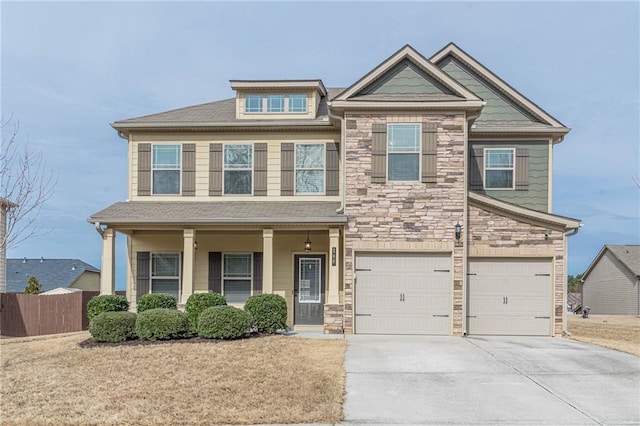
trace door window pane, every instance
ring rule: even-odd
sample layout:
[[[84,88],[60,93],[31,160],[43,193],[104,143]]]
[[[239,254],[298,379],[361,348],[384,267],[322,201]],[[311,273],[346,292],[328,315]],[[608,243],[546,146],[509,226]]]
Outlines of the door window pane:
[[[299,258],[299,275],[298,279],[299,291],[299,303],[320,303],[321,299],[321,259],[317,258]]]

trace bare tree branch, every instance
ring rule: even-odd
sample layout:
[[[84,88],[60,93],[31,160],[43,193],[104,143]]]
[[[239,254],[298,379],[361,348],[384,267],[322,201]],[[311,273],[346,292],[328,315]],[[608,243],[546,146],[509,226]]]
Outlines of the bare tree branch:
[[[53,194],[58,177],[56,173],[47,170],[42,151],[29,146],[28,140],[23,143],[18,140],[19,122],[10,117],[6,120],[0,118],[0,129],[8,131],[9,137],[2,137],[2,144],[0,148],[0,196],[16,205],[7,211],[6,224],[6,232],[4,240],[0,242],[0,246],[7,248],[16,246],[21,242],[31,237],[44,234],[50,231],[36,221],[45,202],[50,199]]]

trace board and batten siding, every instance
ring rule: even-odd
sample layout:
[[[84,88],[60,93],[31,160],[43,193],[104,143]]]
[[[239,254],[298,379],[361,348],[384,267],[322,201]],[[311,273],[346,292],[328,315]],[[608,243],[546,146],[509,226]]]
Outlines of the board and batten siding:
[[[593,314],[640,315],[640,300],[639,285],[635,276],[613,256],[611,252],[607,249],[598,262],[593,268],[585,280],[583,287],[583,306],[588,306]]]
[[[549,208],[549,142],[544,140],[528,141],[470,142],[469,153],[487,148],[507,148],[524,149],[528,154],[528,188],[524,190],[489,190],[473,188],[473,178],[472,161],[469,161],[469,168],[471,189],[503,201],[540,211],[548,212]],[[480,176],[484,180],[484,172],[480,169]],[[518,169],[513,176],[517,182]],[[516,169],[518,165],[518,161],[515,157]]]
[[[266,144],[266,163],[267,167],[266,178],[266,196],[282,199],[280,190],[281,178],[281,143],[339,143],[341,134],[337,131],[314,133],[307,132],[259,133],[241,133],[177,134],[140,134],[132,135],[129,145],[129,199],[137,201],[164,200],[178,200],[183,199],[184,195],[142,196],[138,195],[139,174],[138,169],[139,152],[138,145],[142,143],[152,144],[156,142],[160,143],[195,144],[195,195],[187,197],[189,201],[254,201],[265,200],[265,197],[247,196],[210,196],[209,188],[210,182],[209,169],[210,144],[223,143]],[[332,195],[320,195],[290,196],[290,201],[310,201],[314,200],[333,201],[340,201],[339,193]]]

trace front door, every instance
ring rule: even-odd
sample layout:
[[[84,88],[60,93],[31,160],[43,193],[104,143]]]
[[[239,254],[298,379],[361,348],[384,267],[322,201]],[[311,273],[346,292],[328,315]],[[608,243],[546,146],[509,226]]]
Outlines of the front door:
[[[299,325],[323,325],[323,316],[325,292],[325,255],[295,255],[294,260],[295,264],[294,277],[294,324]]]

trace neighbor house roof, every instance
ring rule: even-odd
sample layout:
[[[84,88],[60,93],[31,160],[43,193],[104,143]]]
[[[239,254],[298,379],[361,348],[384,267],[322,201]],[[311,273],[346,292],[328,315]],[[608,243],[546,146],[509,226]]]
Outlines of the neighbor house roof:
[[[7,259],[7,266],[6,271],[7,283],[6,292],[23,292],[27,284],[28,278],[32,276],[36,277],[41,286],[43,292],[60,287],[69,287],[86,271],[100,273],[99,269],[79,259],[49,259],[45,258],[35,259]]]
[[[638,279],[640,279],[640,245],[604,245],[603,247],[584,273],[582,279],[584,281],[598,263],[607,250],[630,272],[630,273]]]
[[[149,224],[178,224],[182,225],[197,224],[287,224],[310,223],[337,224],[346,222],[346,216],[335,211],[340,207],[340,202],[286,202],[278,201],[250,202],[228,201],[206,202],[144,201],[129,201],[116,203],[90,217],[88,222],[110,225]]]

